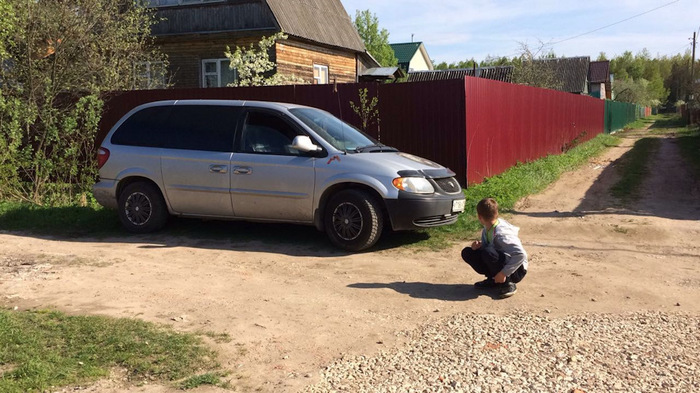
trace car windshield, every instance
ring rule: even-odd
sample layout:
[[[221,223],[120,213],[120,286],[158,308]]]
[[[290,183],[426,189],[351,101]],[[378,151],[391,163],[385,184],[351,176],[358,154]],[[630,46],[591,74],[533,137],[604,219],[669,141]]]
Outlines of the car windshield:
[[[294,108],[289,111],[310,128],[323,139],[337,149],[347,152],[360,152],[365,148],[372,146],[383,146],[375,140],[353,126],[344,122],[327,112],[318,109],[310,108]]]

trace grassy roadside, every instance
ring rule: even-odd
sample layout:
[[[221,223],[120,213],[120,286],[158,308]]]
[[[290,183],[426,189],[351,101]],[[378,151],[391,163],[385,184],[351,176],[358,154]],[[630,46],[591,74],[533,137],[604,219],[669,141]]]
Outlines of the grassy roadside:
[[[700,126],[697,125],[693,127],[687,127],[677,130],[677,135],[678,141],[682,155],[688,165],[691,172],[697,181],[700,181]]]
[[[611,194],[622,202],[625,203],[639,198],[643,182],[649,173],[648,158],[654,154],[659,148],[661,141],[657,138],[650,137],[637,140],[632,149],[626,154],[619,167],[620,179],[611,189]]]
[[[167,328],[132,319],[117,319],[94,316],[70,316],[56,311],[14,311],[0,310],[0,392],[39,392],[58,387],[89,383],[109,375],[112,368],[125,369],[128,379],[135,384],[170,381],[180,388],[192,388],[204,384],[221,384],[221,379],[224,375],[215,360],[216,353],[204,346],[199,336],[174,332]]]
[[[80,207],[74,206],[48,207],[18,202],[0,201],[0,229],[18,231],[30,231],[40,234],[49,234],[71,236],[96,236],[117,234],[120,230],[119,222],[116,211],[105,209],[99,206]]]
[[[585,163],[590,158],[599,154],[609,147],[618,145],[620,141],[615,135],[602,134],[560,155],[552,155],[530,163],[520,164],[497,176],[486,179],[483,183],[469,187],[465,192],[466,198],[466,205],[465,212],[454,225],[446,227],[440,227],[427,231],[430,235],[429,239],[416,245],[436,249],[446,247],[450,242],[461,241],[472,238],[474,232],[479,229],[480,225],[476,217],[476,203],[486,197],[493,197],[498,201],[500,210],[506,213],[513,208],[517,201],[526,196],[540,191],[559,178],[562,173],[572,170]]]
[[[646,120],[654,123],[647,131],[650,136],[638,140],[630,151],[625,155],[618,168],[620,175],[620,180],[611,188],[611,194],[624,203],[639,198],[643,182],[650,171],[648,157],[654,154],[660,146],[661,141],[657,136],[671,136],[675,138],[682,155],[691,173],[696,179],[700,179],[700,130],[698,126],[690,127],[685,126],[683,121],[678,115],[663,114],[650,117]]]

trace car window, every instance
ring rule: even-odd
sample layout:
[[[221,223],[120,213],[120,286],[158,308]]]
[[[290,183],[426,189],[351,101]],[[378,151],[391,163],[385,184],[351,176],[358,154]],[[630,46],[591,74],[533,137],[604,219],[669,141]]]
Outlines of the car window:
[[[322,138],[337,149],[346,151],[353,150],[360,147],[377,144],[378,142],[351,125],[346,123],[327,112],[313,108],[294,108],[289,111]]]
[[[123,122],[113,135],[111,139],[111,144],[149,147],[162,147],[167,139],[167,120],[172,106],[156,106],[143,109],[135,113]]]
[[[177,106],[167,105],[146,108],[134,114],[121,125],[111,138],[112,144],[151,147],[158,147],[176,149],[228,152],[233,151],[233,143],[236,126],[242,109],[238,107],[201,105]]]
[[[225,106],[197,105],[182,106],[176,105],[168,118],[168,129],[169,137],[163,147],[178,149],[224,152],[232,152],[235,131],[239,116],[242,111],[241,107]]]
[[[300,155],[301,153],[291,147],[293,140],[299,133],[283,119],[273,114],[252,111],[248,113],[242,132],[238,148],[238,152],[249,153],[263,154],[286,155]]]

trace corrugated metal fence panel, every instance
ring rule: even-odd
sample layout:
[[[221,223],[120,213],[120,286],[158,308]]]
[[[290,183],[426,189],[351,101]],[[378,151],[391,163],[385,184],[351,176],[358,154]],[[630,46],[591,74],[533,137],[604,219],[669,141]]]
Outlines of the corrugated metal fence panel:
[[[466,185],[466,155],[464,135],[466,127],[464,81],[459,79],[453,80],[379,85],[381,142],[407,152],[429,159],[453,170],[459,182]]]
[[[144,103],[163,100],[190,99],[217,99],[240,100],[254,100],[293,103],[321,108],[328,111],[352,124],[360,125],[359,117],[352,111],[350,104],[351,100],[359,104],[358,92],[360,88],[367,88],[369,98],[376,96],[378,87],[375,83],[361,84],[319,85],[287,86],[224,88],[144,90],[117,92],[105,95],[105,108],[96,141],[100,143],[109,130],[118,120],[132,109]],[[366,130],[370,134],[376,136],[377,132],[377,126],[373,125]]]
[[[625,102],[606,100],[605,105],[605,132],[609,133],[623,129],[628,124],[646,115],[647,108],[639,105]]]
[[[595,98],[556,91],[475,78],[467,77],[465,81],[466,99],[466,116],[467,184],[480,183],[485,178],[499,174],[518,163],[532,161],[550,154],[559,154],[575,141],[583,142],[602,132],[605,106],[603,101]]]

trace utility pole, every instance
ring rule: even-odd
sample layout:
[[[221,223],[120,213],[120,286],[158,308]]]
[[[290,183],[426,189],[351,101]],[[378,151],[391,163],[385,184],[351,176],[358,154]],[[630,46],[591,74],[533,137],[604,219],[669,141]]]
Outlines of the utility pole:
[[[695,83],[694,82],[694,67],[695,59],[696,39],[696,32],[693,32],[692,46],[692,50],[691,69],[691,84]]]
[[[688,103],[687,107],[689,112],[689,124],[693,125],[695,120],[694,117],[694,109],[695,109],[693,104],[696,97],[694,97],[695,84],[694,69],[695,59],[696,37],[696,32],[693,32],[692,47],[691,70],[690,77],[691,75],[690,82],[690,91]]]

